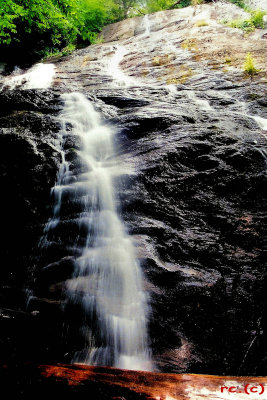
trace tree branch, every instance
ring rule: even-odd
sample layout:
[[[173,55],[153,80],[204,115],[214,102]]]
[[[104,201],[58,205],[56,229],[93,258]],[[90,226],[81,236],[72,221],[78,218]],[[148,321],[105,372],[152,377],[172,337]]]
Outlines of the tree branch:
[[[179,4],[181,1],[182,0],[179,0],[175,2],[170,8],[171,9],[175,8],[175,6]]]

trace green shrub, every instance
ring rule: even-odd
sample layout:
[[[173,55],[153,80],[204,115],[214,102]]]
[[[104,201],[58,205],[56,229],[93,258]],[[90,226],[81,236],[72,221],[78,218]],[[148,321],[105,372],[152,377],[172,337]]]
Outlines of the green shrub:
[[[255,27],[253,23],[250,19],[248,20],[243,20],[237,19],[239,20],[233,20],[229,22],[226,23],[229,27],[242,29],[244,31],[248,33],[253,32],[255,29]]]
[[[262,10],[258,10],[254,11],[251,11],[251,21],[256,28],[264,28],[265,24],[263,19],[266,14],[267,16],[267,12],[261,11]]]
[[[255,62],[251,54],[252,53],[247,53],[245,61],[243,68],[244,72],[252,78],[253,76],[259,72],[256,68],[255,66]]]
[[[76,48],[74,44],[70,44],[61,50],[55,49],[46,48],[43,53],[43,59],[48,59],[52,57],[66,56],[72,53]]]
[[[234,28],[238,28],[241,29],[247,33],[253,32],[256,28],[264,28],[264,22],[263,18],[267,13],[267,12],[266,12],[258,10],[254,11],[250,11],[251,17],[248,19],[239,19],[230,21],[224,20],[220,22],[230,27]]]
[[[96,35],[98,36],[94,39],[92,39],[92,44],[97,45],[104,43],[104,39],[103,35]]]
[[[193,25],[197,27],[202,27],[210,25],[204,20],[200,20],[198,21]]]

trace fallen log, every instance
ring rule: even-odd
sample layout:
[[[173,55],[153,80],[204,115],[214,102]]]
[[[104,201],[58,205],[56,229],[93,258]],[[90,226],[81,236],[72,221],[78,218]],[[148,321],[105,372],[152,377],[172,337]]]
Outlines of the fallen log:
[[[204,375],[188,374],[169,374],[154,372],[132,371],[106,367],[95,367],[78,364],[72,365],[57,364],[53,365],[46,365],[2,366],[1,370],[2,382],[1,380],[2,390],[6,384],[10,395],[14,394],[16,399],[26,399],[36,396],[40,399],[60,396],[60,398],[66,397],[72,399],[85,398],[89,400],[181,400],[228,399],[241,400],[248,399],[267,398],[262,395],[267,387],[267,377],[239,377]]]

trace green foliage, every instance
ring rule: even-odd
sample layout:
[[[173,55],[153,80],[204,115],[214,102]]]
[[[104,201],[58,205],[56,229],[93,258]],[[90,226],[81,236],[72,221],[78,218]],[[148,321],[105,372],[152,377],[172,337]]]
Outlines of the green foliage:
[[[48,59],[52,57],[57,57],[66,56],[72,53],[75,49],[76,48],[74,44],[70,44],[61,50],[61,51],[57,49],[53,49],[47,48],[43,51],[43,59]]]
[[[175,2],[174,0],[148,0],[147,3],[147,12],[150,13],[151,13],[155,12],[172,8]]]
[[[234,28],[238,28],[243,30],[247,33],[253,32],[256,28],[264,28],[264,22],[263,18],[267,13],[267,12],[257,10],[255,11],[250,11],[251,17],[248,19],[240,19],[229,21],[222,21],[222,24],[223,23],[230,27]]]
[[[187,7],[191,5],[191,0],[180,0],[182,1],[178,1],[180,2],[174,7],[172,8],[182,8]]]
[[[42,32],[47,34],[49,32],[49,38],[53,44],[57,44],[61,37],[72,34],[72,26],[66,15],[63,14],[58,6],[51,0],[32,0],[26,5],[24,0],[3,0],[0,11],[1,20],[0,43],[11,43],[12,40],[17,41],[21,39],[23,35],[28,36],[28,34],[33,34]],[[8,19],[12,20],[12,26],[6,24],[7,16],[5,12],[6,8],[10,10],[8,15]],[[2,40],[3,35],[8,39]]]
[[[191,5],[196,6],[201,4],[205,1],[203,0],[191,0]]]
[[[11,0],[7,1],[4,1],[0,6],[0,44],[3,43],[8,44],[11,42],[12,38],[12,34],[16,34],[16,22],[18,18],[22,18],[23,17],[25,12],[24,8],[17,4]]]
[[[99,34],[93,41],[92,39],[92,44],[96,45],[100,44],[104,42],[104,39],[102,35],[99,36]]]
[[[231,64],[232,62],[231,58],[227,57],[226,57],[224,61],[225,64]]]
[[[55,54],[62,54],[69,53],[74,47],[83,43],[100,43],[99,33],[105,24],[115,22],[127,17],[169,9],[186,7],[190,5],[196,5],[203,2],[207,3],[212,0],[0,0],[0,46],[1,58],[24,57],[33,57],[38,58]],[[257,27],[264,27],[263,17],[266,13],[259,11],[251,11],[251,19],[226,22],[229,26],[241,28],[247,32],[251,32]],[[243,7],[243,0],[228,0],[233,3]],[[204,24],[198,26],[205,26]]]
[[[244,72],[252,78],[253,76],[259,72],[256,68],[255,66],[255,62],[251,54],[252,53],[247,53],[245,61],[243,68]]]
[[[2,52],[9,50],[10,53],[19,49],[24,49],[23,54],[34,53],[40,56],[45,55],[50,52],[56,53],[66,47],[75,43],[85,42],[89,43],[95,39],[98,33],[107,21],[112,21],[112,7],[115,7],[113,0],[5,0],[1,0],[0,5],[0,44]]]
[[[241,8],[245,9],[246,5],[245,7],[245,4],[243,0],[227,0],[230,2],[240,7]]]
[[[267,16],[267,12],[259,10],[255,10],[257,11],[251,11],[251,20],[253,24],[256,28],[264,28],[265,24],[263,19],[266,14]]]
[[[194,25],[194,26],[198,27],[202,27],[210,25],[206,22],[208,21],[202,20],[197,21]]]
[[[117,11],[114,7],[113,10],[113,11],[119,20],[120,19],[126,18],[128,17],[131,10],[131,9],[139,4],[139,1],[137,0],[114,0],[115,5],[117,6]]]
[[[147,0],[146,5],[145,11],[146,13],[150,13],[167,9],[171,9],[182,8],[187,7],[191,5],[195,6],[204,3],[209,3],[213,1],[211,0]]]
[[[244,31],[248,33],[252,32],[255,30],[255,26],[254,25],[250,19],[246,20],[236,19],[238,20],[233,20],[229,22],[226,22],[227,26],[234,28],[238,28],[243,30]]]

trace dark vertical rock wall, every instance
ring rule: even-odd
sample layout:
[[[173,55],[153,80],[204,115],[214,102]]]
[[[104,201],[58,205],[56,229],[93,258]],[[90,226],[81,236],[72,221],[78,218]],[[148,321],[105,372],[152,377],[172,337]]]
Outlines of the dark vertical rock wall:
[[[38,243],[42,234],[44,225],[51,214],[51,206],[50,191],[55,181],[60,159],[60,155],[56,149],[57,133],[60,127],[56,117],[60,106],[58,96],[51,92],[30,90],[26,91],[15,91],[0,92],[0,166],[1,198],[0,196],[1,224],[0,315],[1,336],[0,341],[1,360],[20,360],[20,354],[25,360],[33,345],[32,353],[28,355],[30,359],[35,352],[34,344],[38,345],[39,339],[34,325],[39,316],[26,312],[27,289],[38,260],[37,253]]]
[[[151,310],[149,328],[155,366],[160,371],[242,375],[267,375],[266,267],[265,263],[266,235],[266,133],[250,115],[266,117],[266,89],[260,76],[249,82],[240,71],[219,72],[201,59],[196,49],[191,52],[181,44],[181,37],[196,28],[187,24],[190,9],[181,11],[181,21],[172,10],[172,23],[164,19],[161,36],[144,40],[139,48],[137,37],[127,40],[128,52],[120,66],[137,84],[131,88],[114,85],[106,67],[114,54],[113,45],[92,46],[57,61],[57,75],[52,90],[14,90],[0,92],[0,165],[1,209],[0,360],[16,362],[25,361],[70,361],[77,346],[77,335],[82,317],[74,308],[63,307],[65,283],[72,276],[74,265],[71,243],[77,236],[75,217],[79,211],[65,198],[63,203],[61,221],[48,252],[37,247],[45,225],[52,214],[53,201],[50,192],[55,182],[60,160],[57,143],[60,126],[58,118],[61,107],[60,92],[77,90],[86,94],[106,119],[115,124],[118,132],[116,142],[119,161],[132,171],[119,182],[114,178],[121,206],[120,213],[134,239],[145,277],[145,287],[150,296]],[[230,41],[228,28],[220,26],[217,36],[212,35],[212,42],[241,43],[246,47],[238,56],[243,63],[243,54],[256,44],[236,32],[234,41]],[[76,152],[81,144],[74,138],[65,143],[66,156],[73,170],[82,168]],[[209,24],[198,37],[205,43],[215,25]],[[166,56],[166,40],[174,46]],[[223,65],[227,53],[220,51]],[[181,24],[186,32],[175,32]],[[78,235],[83,241],[83,231]]]

